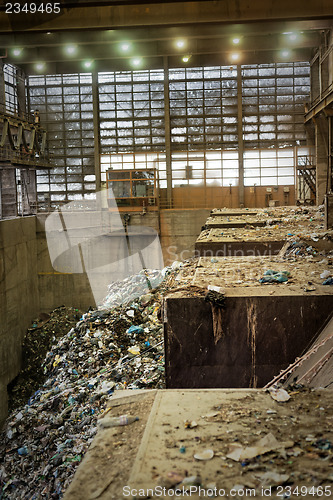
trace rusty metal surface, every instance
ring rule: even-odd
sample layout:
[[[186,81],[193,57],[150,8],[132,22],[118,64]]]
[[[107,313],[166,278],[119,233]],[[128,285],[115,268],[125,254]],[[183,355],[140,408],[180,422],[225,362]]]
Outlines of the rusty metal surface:
[[[166,362],[166,380],[168,388],[216,388],[239,387],[262,387],[305,350],[333,308],[333,296],[272,296],[226,297],[226,309],[222,313],[222,334],[219,340],[215,341],[213,333],[213,318],[211,305],[201,297],[167,297],[165,304],[166,317],[165,330]]]

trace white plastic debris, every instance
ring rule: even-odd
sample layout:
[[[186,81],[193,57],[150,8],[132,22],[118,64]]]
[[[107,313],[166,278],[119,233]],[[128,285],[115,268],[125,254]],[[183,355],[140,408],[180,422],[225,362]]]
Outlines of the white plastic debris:
[[[208,285],[207,289],[210,291],[214,291],[218,293],[223,293],[223,289],[221,287],[213,285]]]
[[[290,396],[287,391],[281,388],[277,388],[271,387],[273,388],[269,388],[268,391],[273,399],[278,402],[285,402],[289,400],[290,398]]]
[[[194,456],[195,459],[198,460],[204,461],[212,459],[214,456],[214,451],[210,449],[207,449],[200,452],[195,453]]]

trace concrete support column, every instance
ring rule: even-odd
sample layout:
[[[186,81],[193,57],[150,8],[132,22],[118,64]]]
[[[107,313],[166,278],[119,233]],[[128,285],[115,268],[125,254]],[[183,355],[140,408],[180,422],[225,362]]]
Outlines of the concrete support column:
[[[239,201],[239,205],[241,208],[244,207],[244,155],[243,130],[243,124],[242,101],[242,80],[241,65],[237,65],[237,102],[238,118],[237,116],[238,124],[238,171],[239,183],[238,187]]]
[[[15,168],[9,167],[0,169],[0,173],[1,207],[1,217],[4,218],[11,217],[15,217],[18,215],[17,210],[17,202],[16,179],[16,172]]]
[[[94,138],[94,159],[96,186],[96,193],[100,192],[101,188],[101,180],[100,157],[100,138],[99,109],[98,86],[98,74],[95,70],[92,74],[92,84],[93,106],[93,116]]]
[[[333,118],[332,116],[328,116],[328,180],[327,191],[328,193],[332,193],[333,189],[333,178],[332,180],[333,174],[333,131],[332,122]]]
[[[319,64],[319,55],[317,55],[313,60],[311,63],[310,72],[310,80],[311,84],[310,88],[311,96],[310,94],[311,103],[313,103],[320,95],[320,80],[319,75],[320,77]]]
[[[171,151],[171,136],[170,113],[169,84],[169,75],[168,60],[167,56],[164,56],[164,111],[165,133],[165,140],[166,162],[167,193],[167,208],[172,208],[172,174]]]
[[[321,205],[324,201],[324,197],[327,191],[328,154],[327,147],[327,123],[325,118],[317,117],[315,123],[315,143],[316,165],[316,201],[317,205]]]
[[[325,195],[325,223],[326,229],[332,229],[333,227],[333,194],[327,194],[329,195]]]
[[[320,60],[320,76],[321,90],[321,94],[325,94],[325,92],[327,92],[329,85],[329,58],[328,56],[329,52],[325,52],[322,56]]]
[[[26,96],[25,79],[25,75],[22,70],[19,72],[18,72],[16,76],[17,90],[18,108],[18,112],[19,116],[26,118]]]
[[[329,82],[329,83],[333,83],[333,30],[330,31],[329,48],[330,46],[328,57],[328,68],[329,76],[328,74]]]
[[[0,111],[2,112],[6,112],[5,91],[4,73],[3,71],[4,65],[2,61],[0,61]]]

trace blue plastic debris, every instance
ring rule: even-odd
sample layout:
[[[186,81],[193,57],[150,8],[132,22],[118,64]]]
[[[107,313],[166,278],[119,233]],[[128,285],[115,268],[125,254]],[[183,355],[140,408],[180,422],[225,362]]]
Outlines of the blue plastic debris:
[[[290,273],[287,271],[276,271],[268,270],[264,272],[264,276],[258,280],[261,283],[277,283],[286,282],[288,281],[288,277]]]
[[[28,450],[26,446],[24,446],[22,447],[17,450],[19,455],[21,456],[25,456],[28,455]]]
[[[143,328],[140,328],[142,327],[132,325],[127,331],[127,333],[131,333],[142,334],[144,332]]]

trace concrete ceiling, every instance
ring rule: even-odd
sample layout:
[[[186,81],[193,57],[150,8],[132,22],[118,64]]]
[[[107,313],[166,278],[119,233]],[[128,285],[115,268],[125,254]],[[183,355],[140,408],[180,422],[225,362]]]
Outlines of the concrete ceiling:
[[[42,73],[62,73],[86,71],[82,63],[87,60],[94,60],[92,68],[98,71],[132,70],[131,60],[135,55],[143,58],[138,69],[187,66],[245,64],[311,60],[319,45],[323,42],[327,32],[333,26],[333,13],[332,0],[278,0],[233,0],[169,1],[111,0],[105,1],[71,0],[66,2],[62,1],[59,14],[8,14],[4,12],[5,6],[0,6],[0,50],[3,61],[19,65],[28,75],[40,72],[35,68],[38,62],[46,63]],[[65,50],[68,45],[76,45],[76,52],[69,56]],[[127,52],[122,52],[120,44],[125,41],[131,45]],[[180,49],[175,46],[176,39],[183,39],[186,45]],[[13,56],[13,48],[23,48],[20,56]],[[231,57],[234,52],[239,53],[239,59],[234,61]],[[184,55],[191,56],[187,64],[181,60]],[[236,36],[240,41],[236,46],[232,41]],[[290,33],[296,34],[291,40]],[[288,55],[281,53],[288,50]]]

